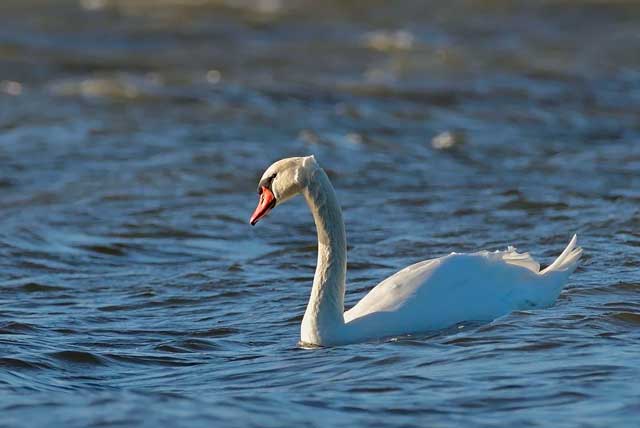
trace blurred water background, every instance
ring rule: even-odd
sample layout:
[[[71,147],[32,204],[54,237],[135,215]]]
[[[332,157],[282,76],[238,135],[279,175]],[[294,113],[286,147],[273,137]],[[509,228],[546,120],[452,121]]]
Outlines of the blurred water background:
[[[557,427],[638,426],[640,405],[640,3],[629,1],[385,1],[189,0],[2,0],[0,7],[0,427],[193,426]],[[282,207],[254,229],[246,223],[256,203],[255,187],[262,170],[279,157],[314,154],[331,176],[344,210],[349,244],[348,306],[380,280],[412,262],[459,251],[496,250],[514,244],[548,265],[576,231],[585,250],[583,261],[554,308],[512,313],[489,324],[462,324],[446,331],[336,348],[306,350],[296,346],[315,265],[315,229],[302,199]]]

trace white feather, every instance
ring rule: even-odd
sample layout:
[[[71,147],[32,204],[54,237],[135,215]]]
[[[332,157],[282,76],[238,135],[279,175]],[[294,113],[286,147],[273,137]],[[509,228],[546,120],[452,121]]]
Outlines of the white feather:
[[[340,206],[328,177],[312,157],[279,160],[267,170],[270,174],[278,171],[277,191],[288,198],[297,193],[303,193],[313,215],[318,235],[318,261],[310,297],[301,326],[301,342],[318,345],[337,345],[443,328],[465,321],[489,321],[515,310],[547,307],[554,303],[577,264],[582,252],[575,235],[565,250],[551,265],[541,272],[539,264],[527,253],[518,253],[513,246],[504,251],[453,254],[413,264],[399,271],[376,286],[350,310],[344,312],[344,302],[346,267],[346,239]]]

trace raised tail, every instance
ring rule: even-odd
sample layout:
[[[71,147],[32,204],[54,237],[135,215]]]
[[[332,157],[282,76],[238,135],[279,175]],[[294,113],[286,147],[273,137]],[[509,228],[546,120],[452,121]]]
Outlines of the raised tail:
[[[577,237],[575,234],[568,245],[558,258],[549,266],[540,272],[541,275],[551,272],[558,271],[568,271],[569,274],[575,270],[582,254],[582,248],[577,246]]]

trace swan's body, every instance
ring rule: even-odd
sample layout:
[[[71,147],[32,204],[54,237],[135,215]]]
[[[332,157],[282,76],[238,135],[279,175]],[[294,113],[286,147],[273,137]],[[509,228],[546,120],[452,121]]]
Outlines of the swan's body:
[[[538,265],[527,253],[519,254],[511,247],[506,251],[452,254],[414,264],[396,273],[376,286],[350,310],[344,312],[344,302],[346,267],[346,239],[341,210],[331,183],[313,157],[284,159],[273,164],[265,173],[260,183],[262,198],[250,222],[254,224],[274,207],[299,193],[303,194],[314,217],[318,235],[318,261],[310,298],[301,326],[301,342],[326,346],[343,344],[444,328],[463,321],[489,321],[515,310],[549,306],[553,304],[576,266],[583,250],[576,246],[576,236],[554,263],[541,272]]]

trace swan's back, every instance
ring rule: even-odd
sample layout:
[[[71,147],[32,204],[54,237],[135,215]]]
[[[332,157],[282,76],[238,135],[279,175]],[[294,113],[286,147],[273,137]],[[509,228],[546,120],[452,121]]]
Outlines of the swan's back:
[[[440,329],[464,321],[484,321],[491,320],[515,310],[549,306],[554,303],[580,257],[581,249],[575,247],[574,239],[553,265],[540,273],[539,264],[526,253],[518,253],[511,247],[506,251],[490,252],[484,251],[471,254],[452,254],[439,258],[416,263],[396,273],[379,284],[351,309],[344,313],[346,332],[351,337],[380,337],[380,333],[391,335]]]

